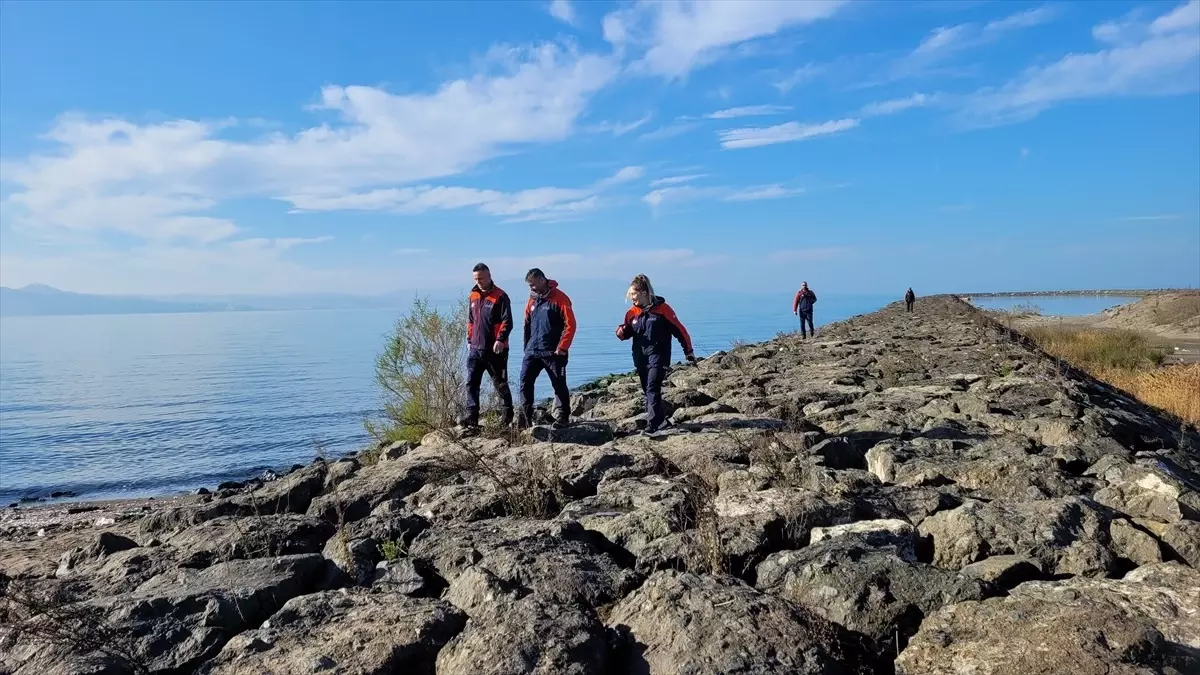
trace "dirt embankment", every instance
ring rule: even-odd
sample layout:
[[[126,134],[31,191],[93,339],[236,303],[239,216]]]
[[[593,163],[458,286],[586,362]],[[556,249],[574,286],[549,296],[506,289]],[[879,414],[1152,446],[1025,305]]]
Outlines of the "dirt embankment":
[[[1136,302],[1116,307],[1097,314],[1075,317],[1025,315],[1014,319],[1014,326],[1018,328],[1046,325],[1103,330],[1130,330],[1144,334],[1166,350],[1168,363],[1200,363],[1200,292],[1180,292],[1150,295]]]
[[[397,444],[339,462],[319,461],[272,481],[127,511],[116,518],[51,525],[8,514],[0,529],[0,672],[28,675],[155,673],[416,673],[506,675],[515,673],[646,674],[1070,673],[1200,672],[1200,433],[1033,348],[983,313],[953,298],[923,298],[912,315],[897,305],[821,329],[810,341],[788,336],[722,353],[671,373],[665,393],[679,430],[653,440],[635,433],[642,404],[635,376],[608,377],[572,397],[578,423],[563,431],[540,426],[525,437],[457,439],[433,433],[419,445]]]

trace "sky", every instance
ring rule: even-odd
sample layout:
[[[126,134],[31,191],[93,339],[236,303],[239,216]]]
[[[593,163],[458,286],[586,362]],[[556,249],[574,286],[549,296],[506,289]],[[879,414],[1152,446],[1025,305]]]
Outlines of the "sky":
[[[1200,2],[842,2],[835,0],[603,2],[29,2],[6,0],[0,8],[0,285],[41,283],[78,292],[136,294],[382,293],[469,284],[471,265],[485,260],[500,279],[520,279],[534,265],[563,282],[622,283],[641,272],[663,285],[739,291],[794,289],[802,279],[824,293],[940,292],[1200,286]]]

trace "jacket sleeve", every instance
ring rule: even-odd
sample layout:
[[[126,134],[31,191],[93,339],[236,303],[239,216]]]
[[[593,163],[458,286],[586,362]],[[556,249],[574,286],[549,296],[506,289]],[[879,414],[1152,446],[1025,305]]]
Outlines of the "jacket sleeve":
[[[632,319],[635,312],[631,309],[626,312],[623,323],[624,333],[624,337],[618,338],[623,341],[631,339],[633,336],[633,332]]]
[[[530,297],[525,305],[523,328],[523,348],[527,347],[530,337],[531,332],[530,317],[533,301]]]
[[[512,330],[512,315],[511,302],[507,293],[502,293],[498,301],[499,322],[496,328],[496,338],[498,342],[507,343]]]
[[[473,332],[474,321],[473,310],[473,302],[472,304],[468,298],[467,336],[467,341],[470,342]]]
[[[563,331],[558,347],[558,351],[568,351],[572,343],[576,330],[576,321],[571,302],[569,298],[564,293],[558,292],[555,303],[562,314],[564,323]]]
[[[693,347],[690,336],[685,328],[671,307],[664,303],[660,307],[661,313],[667,320],[673,334],[680,343],[684,350],[685,355],[693,355]]]
[[[810,290],[809,293],[810,302],[814,304],[817,302],[817,297],[815,293]]]
[[[798,291],[794,297],[793,306],[793,312],[797,312],[801,297],[803,293],[802,291]]]

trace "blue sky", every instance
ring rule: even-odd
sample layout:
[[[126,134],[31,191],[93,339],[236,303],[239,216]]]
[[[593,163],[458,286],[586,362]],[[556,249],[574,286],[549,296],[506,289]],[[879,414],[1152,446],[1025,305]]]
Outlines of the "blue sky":
[[[505,280],[536,264],[561,280],[623,280],[644,271],[662,285],[741,290],[788,290],[804,279],[825,292],[933,291],[1200,285],[1200,2],[765,2],[193,3],[8,2],[0,19],[0,284],[45,283],[86,293],[199,293],[382,292],[462,284],[475,260],[487,260]]]

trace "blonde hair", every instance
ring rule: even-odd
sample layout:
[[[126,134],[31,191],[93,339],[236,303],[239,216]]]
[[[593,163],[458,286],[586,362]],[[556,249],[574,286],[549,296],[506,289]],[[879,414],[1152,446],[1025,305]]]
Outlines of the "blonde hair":
[[[649,300],[652,303],[655,297],[655,293],[652,285],[648,277],[643,274],[638,274],[631,280],[629,288],[625,297],[631,301],[635,300],[637,292],[642,291],[646,292]]]

